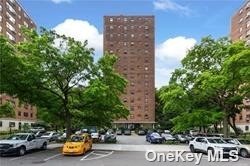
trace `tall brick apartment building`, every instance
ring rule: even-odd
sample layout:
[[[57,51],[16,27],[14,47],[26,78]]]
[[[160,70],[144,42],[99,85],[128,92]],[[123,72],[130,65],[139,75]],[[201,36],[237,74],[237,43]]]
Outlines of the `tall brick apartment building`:
[[[5,35],[12,43],[16,43],[21,41],[24,39],[21,33],[21,28],[22,26],[26,26],[28,28],[36,28],[36,26],[32,20],[28,15],[22,6],[15,0],[0,0],[0,33],[1,35]],[[9,128],[16,129],[20,129],[22,125],[26,123],[30,125],[36,121],[37,112],[36,107],[30,105],[26,103],[21,103],[17,98],[11,97],[6,94],[0,94],[0,105],[4,104],[8,102],[12,103],[15,109],[15,118],[0,118],[0,131],[7,130],[11,129]]]
[[[230,34],[232,41],[242,40],[246,41],[246,43],[250,45],[250,0],[246,0],[245,2],[238,11],[236,11],[232,18],[231,23],[231,34]],[[250,99],[245,99],[243,102],[245,107],[244,108],[241,113],[237,116],[236,121],[236,123],[237,127],[241,128],[244,132],[250,132]]]
[[[152,126],[155,122],[155,84],[154,80],[155,76],[154,71],[155,66],[154,29],[154,16],[125,16],[122,15],[118,16],[104,16],[104,51],[118,56],[118,60],[116,67],[117,71],[127,79],[128,83],[125,94],[121,96],[121,98],[130,111],[130,114],[127,119],[120,119],[114,122],[117,127],[128,127],[128,128]]]

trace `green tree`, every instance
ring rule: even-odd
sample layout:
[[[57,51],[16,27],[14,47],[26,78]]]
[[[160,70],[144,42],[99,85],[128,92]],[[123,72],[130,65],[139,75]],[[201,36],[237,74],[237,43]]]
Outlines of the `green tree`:
[[[250,55],[248,46],[241,42],[237,43],[232,43],[226,38],[215,40],[210,37],[206,37],[201,40],[201,42],[188,52],[187,56],[182,61],[183,68],[176,69],[171,78],[170,85],[175,84],[179,85],[187,95],[188,101],[186,98],[184,102],[189,101],[192,105],[189,110],[186,109],[187,112],[183,112],[184,116],[190,115],[192,117],[196,117],[203,114],[205,118],[207,111],[212,112],[211,116],[214,118],[209,120],[209,122],[215,122],[214,126],[219,123],[223,114],[223,131],[225,136],[228,136],[228,124],[234,129],[236,134],[238,134],[235,124],[235,117],[240,112],[243,99],[249,95],[249,61]],[[182,117],[176,117],[174,121],[176,124],[180,122]],[[171,102],[163,98],[166,103],[172,106]],[[178,131],[182,127],[177,127]],[[170,89],[166,94],[170,92],[172,91]],[[193,122],[191,126],[196,124]],[[177,106],[181,105],[178,102]],[[173,94],[169,96],[176,96]],[[201,122],[199,126],[202,126]],[[198,110],[204,110],[202,111],[197,111]]]
[[[0,118],[7,118],[5,117],[10,118],[14,118],[15,116],[14,106],[9,102],[4,103],[6,104],[0,105]]]
[[[59,125],[63,121],[67,130],[67,136],[69,137],[71,133],[73,118],[78,118],[81,120],[88,118],[96,117],[98,120],[104,118],[110,120],[116,118],[127,116],[127,110],[120,101],[118,95],[123,92],[127,82],[113,70],[113,66],[116,60],[114,56],[105,56],[95,65],[93,58],[93,49],[87,47],[87,41],[83,43],[76,41],[71,38],[56,34],[55,32],[42,29],[40,34],[33,30],[24,30],[26,40],[18,45],[17,49],[13,49],[14,53],[8,54],[1,54],[1,57],[7,57],[1,61],[1,65],[6,65],[6,67],[2,72],[4,76],[1,79],[1,92],[6,92],[12,95],[17,95],[20,99],[36,105],[44,111],[42,117],[50,117],[50,121],[58,121]],[[11,64],[10,58],[16,58],[18,63],[11,69],[7,66]]]

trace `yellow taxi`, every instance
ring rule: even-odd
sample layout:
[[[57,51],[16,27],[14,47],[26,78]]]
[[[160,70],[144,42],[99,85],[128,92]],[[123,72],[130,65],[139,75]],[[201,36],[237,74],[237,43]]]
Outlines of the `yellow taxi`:
[[[64,154],[62,155],[82,155],[86,153],[88,151],[92,149],[92,141],[91,137],[87,134],[83,134],[85,135],[72,135],[70,139],[64,144],[62,153]]]

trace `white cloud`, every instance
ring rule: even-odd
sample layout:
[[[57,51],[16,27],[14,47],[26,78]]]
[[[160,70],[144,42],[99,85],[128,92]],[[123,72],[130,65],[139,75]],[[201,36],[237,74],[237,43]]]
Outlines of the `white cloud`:
[[[57,4],[65,2],[69,3],[73,0],[51,0],[52,2]]]
[[[83,42],[86,40],[88,40],[88,47],[93,48],[94,48],[97,53],[102,53],[103,49],[103,34],[99,32],[97,28],[93,25],[91,25],[88,21],[71,19],[67,19],[62,23],[58,24],[57,26],[53,28],[57,33],[61,35],[65,35],[69,37],[73,37],[75,40]]]
[[[196,43],[197,41],[193,38],[187,38],[183,36],[179,36],[174,38],[170,38],[161,43],[156,46],[156,68],[155,73],[156,77],[156,87],[159,88],[164,85],[167,85],[171,76],[175,69],[180,67],[181,65],[181,61],[186,55],[188,50],[192,48]]]
[[[185,15],[190,15],[191,11],[191,9],[186,6],[184,6],[172,1],[173,0],[155,0],[154,2],[153,0],[154,9],[159,10],[167,11],[168,10],[179,12]]]
[[[163,86],[168,84],[172,73],[173,73],[175,69],[160,68],[159,66],[159,68],[157,67],[155,71],[156,77],[156,88],[159,88]]]
[[[156,47],[156,56],[161,59],[173,58],[176,59],[180,60],[184,58],[186,55],[188,50],[192,48],[196,43],[196,40],[193,38],[187,38],[183,36],[177,36],[179,37],[171,38],[167,39],[167,40],[160,44]]]

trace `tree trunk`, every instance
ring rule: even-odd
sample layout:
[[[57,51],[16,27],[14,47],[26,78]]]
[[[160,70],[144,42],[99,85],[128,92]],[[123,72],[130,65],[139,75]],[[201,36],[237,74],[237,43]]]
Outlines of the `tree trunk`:
[[[238,130],[236,126],[235,121],[236,120],[234,115],[233,117],[230,118],[232,118],[232,122],[231,122],[229,117],[229,121],[228,119],[230,127],[234,130],[236,136],[240,135],[239,134]]]
[[[215,123],[214,126],[215,133],[218,133],[218,123]]]
[[[66,110],[66,135],[67,139],[70,138],[70,137],[72,133],[71,124],[71,116],[69,110]]]
[[[223,133],[225,138],[228,138],[229,135],[228,130],[228,115],[226,110],[224,110],[223,126]]]

